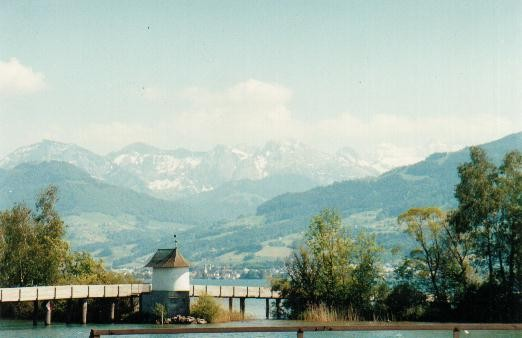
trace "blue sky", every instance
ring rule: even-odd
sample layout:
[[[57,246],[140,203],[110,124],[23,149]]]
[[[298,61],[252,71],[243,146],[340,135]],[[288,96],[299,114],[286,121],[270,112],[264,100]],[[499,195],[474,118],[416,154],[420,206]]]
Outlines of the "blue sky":
[[[408,163],[433,151],[452,150],[468,144],[483,142],[522,130],[522,1],[158,1],[154,2],[134,1],[1,1],[0,6],[0,157],[19,147],[46,138],[75,143],[98,152],[105,153],[132,142],[140,141],[166,148],[185,147],[205,150],[216,144],[261,144],[271,139],[293,138],[331,152],[347,145],[370,157],[384,152],[401,163]]]

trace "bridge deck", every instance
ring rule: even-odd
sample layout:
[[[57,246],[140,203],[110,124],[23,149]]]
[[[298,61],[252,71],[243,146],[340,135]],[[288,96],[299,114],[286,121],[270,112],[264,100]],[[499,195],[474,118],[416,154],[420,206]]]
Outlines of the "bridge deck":
[[[15,302],[24,301],[47,300],[72,299],[99,298],[112,298],[138,296],[142,294],[151,292],[152,288],[151,284],[116,284],[112,285],[71,285],[30,287],[0,288],[0,302]],[[225,286],[203,285],[192,285],[190,291],[190,296],[197,297],[206,294],[214,297],[227,298],[251,298],[278,299],[282,297],[279,291],[272,291],[270,287],[247,286]]]
[[[42,300],[65,299],[96,298],[111,298],[137,296],[143,293],[147,293],[151,291],[151,284],[115,284],[113,285],[74,285],[52,286],[27,287],[9,288],[0,288],[0,302],[12,302]]]
[[[281,293],[278,291],[272,291],[270,287],[248,286],[225,286],[203,285],[191,285],[190,296],[197,297],[206,294],[214,297],[225,298],[256,298],[273,299],[277,299],[281,298]]]

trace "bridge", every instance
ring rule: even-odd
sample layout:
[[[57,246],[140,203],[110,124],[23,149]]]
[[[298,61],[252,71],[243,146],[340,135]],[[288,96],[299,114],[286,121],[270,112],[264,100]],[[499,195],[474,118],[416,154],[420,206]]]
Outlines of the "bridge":
[[[152,291],[152,284],[113,284],[109,285],[68,285],[28,287],[0,288],[0,303],[17,302],[33,302],[33,325],[37,324],[38,307],[40,301],[46,302],[46,308],[45,325],[51,324],[52,300],[71,300],[76,299],[81,300],[82,304],[81,308],[82,310],[81,322],[86,325],[87,319],[88,299],[103,298],[108,298],[114,300],[110,303],[109,316],[111,321],[114,321],[115,315],[115,305],[117,299],[130,297],[134,305],[134,299],[139,299],[141,295]],[[245,299],[249,298],[266,299],[266,317],[269,318],[269,299],[275,299],[277,308],[280,307],[281,294],[277,291],[272,291],[269,287],[247,286],[224,286],[202,285],[192,285],[189,293],[191,297],[198,297],[206,294],[213,297],[229,299],[229,311],[232,311],[233,298],[239,298],[240,302],[240,311],[244,316],[245,310]]]
[[[191,285],[190,297],[197,297],[203,295],[207,295],[219,298],[228,298],[229,300],[228,306],[231,313],[232,311],[234,298],[239,298],[241,315],[244,317],[245,311],[245,302],[246,298],[250,298],[265,299],[265,313],[266,319],[269,319],[270,311],[270,299],[275,299],[276,311],[276,317],[279,318],[282,295],[280,291],[275,291],[268,287],[250,286],[226,286],[204,285]]]

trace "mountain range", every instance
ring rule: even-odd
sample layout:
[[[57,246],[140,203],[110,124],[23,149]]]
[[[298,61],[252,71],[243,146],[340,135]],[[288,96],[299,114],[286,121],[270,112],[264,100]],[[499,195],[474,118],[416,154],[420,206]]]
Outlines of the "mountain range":
[[[32,146],[21,148],[0,161],[0,209],[6,209],[18,201],[33,205],[35,194],[49,183],[59,186],[60,199],[57,206],[68,225],[67,236],[76,250],[88,250],[114,267],[139,267],[155,249],[173,245],[172,235],[176,233],[186,256],[196,262],[218,262],[243,265],[266,264],[283,259],[299,243],[310,217],[326,207],[337,209],[356,232],[365,229],[376,234],[378,241],[388,248],[398,245],[408,247],[408,241],[396,222],[397,215],[411,207],[424,206],[437,206],[448,209],[455,206],[453,195],[458,178],[456,169],[458,165],[469,160],[468,148],[449,153],[436,153],[415,164],[394,169],[377,176],[376,171],[348,150],[334,155],[320,154],[299,143],[270,143],[257,149],[243,149],[220,146],[208,152],[196,152],[180,149],[168,151],[137,143],[103,157],[74,145],[45,141]],[[498,164],[506,152],[515,149],[522,150],[522,132],[482,145],[489,155]],[[158,180],[165,183],[182,182],[179,186],[162,190],[153,188]],[[265,164],[256,166],[262,157]]]
[[[379,171],[358,156],[354,151],[347,148],[339,150],[336,154],[324,153],[302,143],[294,141],[269,142],[261,147],[250,147],[244,146],[230,147],[219,145],[206,152],[199,152],[183,149],[165,150],[141,143],[135,143],[104,156],[96,154],[76,145],[45,140],[39,143],[20,148],[0,160],[0,168],[11,169],[22,163],[38,163],[46,161],[60,161],[69,163],[83,170],[94,178],[107,183],[146,193],[152,196],[172,200],[216,189],[227,183],[245,180],[257,181],[274,176],[299,176],[310,183],[307,188],[343,180],[377,175]]]

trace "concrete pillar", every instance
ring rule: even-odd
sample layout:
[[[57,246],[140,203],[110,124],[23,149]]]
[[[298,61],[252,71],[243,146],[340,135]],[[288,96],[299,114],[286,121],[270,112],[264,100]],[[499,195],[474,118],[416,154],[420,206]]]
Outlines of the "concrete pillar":
[[[82,315],[81,319],[82,319],[81,323],[84,324],[88,323],[87,322],[87,312],[88,306],[87,299],[83,299],[85,300],[82,300]]]
[[[280,319],[281,305],[280,306],[281,300],[282,299],[277,298],[276,301],[276,319]]]
[[[269,299],[267,298],[265,299],[266,303],[266,319],[269,319],[269,312],[270,306]]]
[[[240,310],[242,319],[244,319],[245,315],[245,299],[246,298],[242,297],[240,299]]]
[[[45,325],[50,325],[51,323],[52,305],[51,301],[47,301],[45,304],[46,312],[45,321]]]
[[[233,299],[231,296],[229,299],[229,312],[232,312],[233,310]]]
[[[33,311],[32,316],[33,326],[37,326],[38,314],[38,307],[39,305],[37,300],[33,301]]]
[[[113,323],[115,320],[115,309],[116,305],[114,301],[111,301],[110,303],[110,307],[109,318],[111,323]]]

